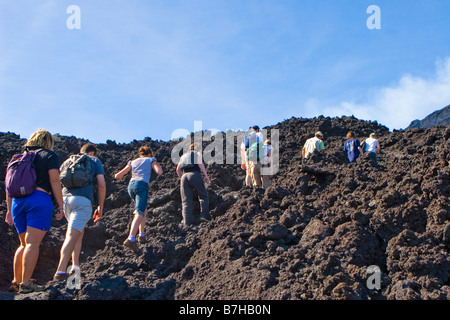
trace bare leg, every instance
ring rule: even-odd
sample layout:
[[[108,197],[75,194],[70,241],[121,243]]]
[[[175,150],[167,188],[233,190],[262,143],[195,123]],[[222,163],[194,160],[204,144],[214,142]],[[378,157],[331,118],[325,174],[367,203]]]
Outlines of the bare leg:
[[[84,234],[84,230],[86,229],[83,229],[83,230],[80,234],[76,243],[74,249],[72,253],[72,265],[79,266],[80,266],[80,262],[79,259],[81,251],[82,246],[82,242]]]
[[[31,227],[27,227],[25,238],[26,245],[23,251],[22,266],[22,282],[29,282],[34,271],[39,255],[39,247],[42,240],[46,233],[47,232]]]
[[[57,272],[66,272],[68,263],[80,236],[81,232],[73,228],[68,228],[66,235],[65,240],[61,248],[59,266],[58,264]]]
[[[137,233],[141,223],[144,219],[145,222],[144,216],[142,216],[136,212],[135,212],[133,220],[131,226],[129,236],[131,236],[135,237]]]
[[[147,208],[144,213],[144,216],[142,220],[139,225],[139,233],[145,233],[145,225],[147,212]]]
[[[24,233],[19,234],[20,245],[16,251],[14,256],[13,267],[14,278],[13,281],[17,283],[21,283],[22,281],[22,273],[23,257],[23,253],[25,249],[26,244],[25,239],[26,232],[22,232]]]

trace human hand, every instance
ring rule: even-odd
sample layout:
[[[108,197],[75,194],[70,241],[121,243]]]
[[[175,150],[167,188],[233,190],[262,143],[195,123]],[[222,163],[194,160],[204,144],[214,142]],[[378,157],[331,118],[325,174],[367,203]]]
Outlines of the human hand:
[[[94,223],[98,222],[102,217],[102,207],[101,209],[99,205],[96,210],[95,210],[93,215]]]
[[[55,217],[57,221],[61,220],[64,216],[64,212],[63,208],[59,208],[57,213],[56,213]]]
[[[9,210],[7,210],[5,220],[6,223],[11,226],[13,225],[13,221],[11,211]]]

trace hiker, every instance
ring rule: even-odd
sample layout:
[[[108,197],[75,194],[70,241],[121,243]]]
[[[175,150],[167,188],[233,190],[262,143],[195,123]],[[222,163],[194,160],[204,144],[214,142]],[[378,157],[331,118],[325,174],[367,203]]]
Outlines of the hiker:
[[[241,168],[246,171],[245,185],[250,187],[253,183],[252,174],[253,164],[248,159],[246,151],[255,143],[263,141],[264,137],[260,130],[259,126],[255,125],[249,128],[249,132],[245,135],[241,145],[241,158],[243,161]]]
[[[347,134],[347,140],[344,144],[344,149],[343,147],[344,152],[347,152],[348,159],[350,163],[355,162],[363,151],[361,147],[360,140],[356,139],[355,134],[351,131],[350,130]]]
[[[265,188],[269,187],[270,183],[270,180],[273,176],[273,165],[274,167],[273,160],[273,148],[271,144],[271,139],[266,139],[263,146],[264,153],[264,157],[261,160],[262,167],[268,169],[269,173],[270,174],[262,175],[261,174],[263,187]]]
[[[147,212],[147,206],[149,187],[149,183],[153,169],[157,175],[161,175],[163,171],[161,167],[153,156],[152,150],[147,146],[141,146],[139,149],[139,157],[133,160],[128,162],[126,166],[119,172],[115,174],[115,178],[119,180],[123,178],[127,173],[131,171],[132,176],[128,186],[128,192],[130,196],[134,201],[135,205],[133,213],[134,213],[134,217],[130,229],[128,238],[124,241],[124,245],[137,253],[139,250],[136,243],[136,239],[141,244],[145,243],[145,224]]]
[[[245,186],[250,186],[251,184],[251,173],[249,164],[247,160],[245,149],[245,145],[244,141],[242,141],[241,146],[241,157],[242,161],[241,168],[246,171],[245,181],[244,179]]]
[[[270,183],[270,175],[262,174],[262,167],[269,167],[271,163],[272,149],[270,139],[268,139],[263,143],[262,147],[257,143],[248,149],[248,156],[251,168],[251,174],[253,186],[263,188],[267,188]],[[261,151],[262,155],[258,156]],[[256,159],[251,160],[255,157]],[[257,153],[255,156],[255,152]]]
[[[314,137],[311,138],[306,141],[302,150],[302,157],[306,159],[316,151],[320,152],[321,151],[325,149],[323,141],[323,134],[319,131],[317,132],[316,132]]]
[[[200,204],[200,220],[203,222],[208,222],[212,219],[209,213],[209,200],[208,193],[203,181],[201,173],[203,174],[206,183],[209,184],[210,180],[203,163],[201,153],[195,151],[195,145],[193,142],[190,146],[190,151],[181,157],[176,169],[176,173],[181,179],[180,186],[180,190],[182,202],[182,215],[183,219],[181,225],[183,227],[187,227],[191,225],[193,221],[193,201],[194,191],[197,193]]]
[[[375,133],[371,133],[369,137],[365,140],[363,144],[364,146],[364,151],[369,153],[371,160],[375,163],[373,164],[378,164],[377,157],[377,155],[380,151],[381,150],[379,142]]]
[[[79,155],[73,155],[63,163],[60,169],[61,173],[61,179],[63,186],[64,211],[68,224],[65,239],[60,252],[60,260],[56,272],[54,276],[54,280],[63,280],[68,278],[72,272],[76,272],[80,270],[80,264],[79,259],[85,227],[92,217],[96,223],[101,219],[102,215],[106,192],[106,185],[103,166],[101,162],[97,157],[97,147],[91,143],[87,143],[81,147]],[[64,178],[66,173],[75,166],[77,158],[80,162],[81,171],[74,171],[86,177],[86,181],[81,182],[82,186],[77,186],[65,182]],[[95,181],[97,186],[97,199],[98,205],[92,215],[94,200],[94,193]],[[72,264],[71,269],[66,272],[68,263],[72,257]],[[67,178],[75,178],[75,173],[74,176]]]
[[[14,255],[13,267],[14,277],[9,291],[24,293],[36,292],[45,290],[45,286],[39,285],[31,279],[39,256],[39,247],[42,240],[46,233],[50,229],[53,215],[53,197],[58,205],[57,212],[55,216],[56,220],[61,220],[64,216],[62,191],[60,182],[59,171],[60,159],[53,150],[54,144],[54,140],[50,132],[44,129],[40,129],[31,135],[25,145],[26,151],[35,151],[35,157],[33,161],[36,176],[35,187],[31,194],[21,197],[11,197],[7,192],[6,196],[7,200],[7,205],[6,222],[11,225],[14,224],[18,234],[20,244]]]

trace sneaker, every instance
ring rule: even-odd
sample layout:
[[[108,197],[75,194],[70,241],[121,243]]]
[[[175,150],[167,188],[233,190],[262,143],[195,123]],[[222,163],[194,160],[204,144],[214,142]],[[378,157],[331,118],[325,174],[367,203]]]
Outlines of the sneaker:
[[[56,273],[53,278],[53,280],[66,280],[71,276],[67,273]]]
[[[211,221],[210,219],[203,217],[201,217],[200,220],[202,222],[206,222],[207,223]]]
[[[139,251],[139,249],[136,244],[135,241],[131,241],[127,239],[123,242],[124,246],[130,248],[133,252],[138,253]]]
[[[20,293],[27,293],[44,291],[46,288],[45,286],[36,284],[36,283],[32,281],[29,281],[25,283],[22,282],[20,285]]]
[[[15,293],[19,292],[20,288],[20,284],[17,282],[13,281],[12,280],[11,285],[8,290],[8,292],[17,292]]]
[[[146,240],[144,236],[139,236],[138,235],[137,240],[140,244],[145,244],[146,242]]]

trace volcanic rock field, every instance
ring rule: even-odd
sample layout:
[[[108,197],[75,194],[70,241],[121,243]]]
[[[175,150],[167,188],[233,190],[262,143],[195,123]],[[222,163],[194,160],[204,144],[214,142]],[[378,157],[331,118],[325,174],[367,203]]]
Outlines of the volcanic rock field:
[[[450,187],[450,127],[418,128],[390,132],[386,127],[376,122],[359,120],[353,117],[332,118],[320,116],[312,119],[292,118],[266,128],[269,133],[275,129],[279,132],[279,172],[272,177],[270,187],[263,189],[244,186],[245,173],[238,164],[211,164],[206,167],[212,182],[208,187],[212,222],[200,223],[197,214],[195,224],[191,229],[181,229],[181,203],[179,183],[170,153],[179,141],[155,141],[150,138],[125,144],[115,142],[113,136],[105,144],[96,144],[106,172],[107,196],[103,218],[96,225],[91,220],[86,229],[81,257],[81,289],[68,289],[65,283],[53,281],[67,225],[66,219],[55,221],[41,244],[39,259],[33,275],[37,282],[50,286],[45,292],[26,294],[8,294],[7,290],[13,277],[12,265],[14,253],[19,244],[16,230],[4,222],[6,207],[4,182],[6,166],[12,155],[20,152],[26,140],[13,133],[0,133],[0,295],[9,299],[62,300],[109,300],[113,299],[162,300],[242,300],[309,300],[344,299],[357,300],[450,299]],[[114,174],[124,167],[127,161],[137,157],[137,149],[144,144],[151,147],[164,171],[163,175],[151,179],[146,230],[147,243],[140,246],[140,253],[136,254],[122,245],[129,232],[133,205],[126,189],[130,176],[120,181],[114,180]],[[365,154],[354,163],[349,163],[343,151],[343,144],[350,129],[362,142],[372,131],[378,134],[381,146],[378,166],[372,164]],[[77,153],[86,140],[55,134],[55,151],[63,162],[71,153]],[[324,134],[325,151],[304,161],[301,156],[301,147],[318,129]],[[368,284],[370,265],[380,269],[380,288],[374,288]]]

